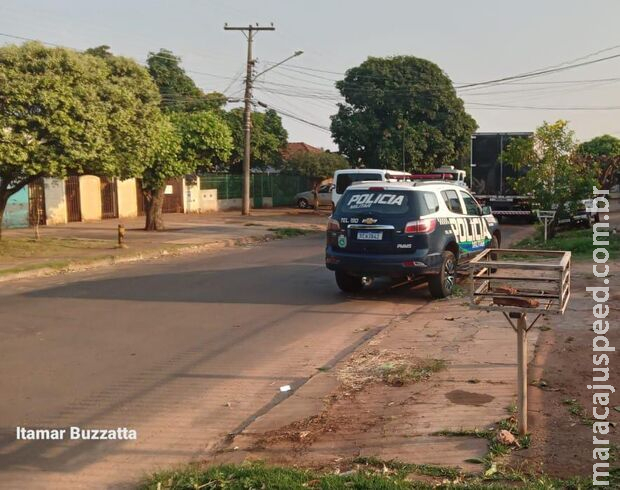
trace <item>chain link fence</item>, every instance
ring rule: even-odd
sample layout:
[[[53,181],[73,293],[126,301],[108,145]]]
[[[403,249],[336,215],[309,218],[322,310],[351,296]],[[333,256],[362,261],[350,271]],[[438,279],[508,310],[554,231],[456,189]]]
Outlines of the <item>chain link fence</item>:
[[[273,206],[289,206],[295,204],[294,198],[297,193],[313,189],[313,180],[309,177],[294,175],[288,175],[272,173],[256,173],[251,175],[250,191],[254,207],[258,208],[262,207],[265,198],[271,198]],[[200,186],[201,190],[210,189],[218,189],[218,199],[240,199],[242,195],[242,175],[227,173],[209,173],[200,176]]]

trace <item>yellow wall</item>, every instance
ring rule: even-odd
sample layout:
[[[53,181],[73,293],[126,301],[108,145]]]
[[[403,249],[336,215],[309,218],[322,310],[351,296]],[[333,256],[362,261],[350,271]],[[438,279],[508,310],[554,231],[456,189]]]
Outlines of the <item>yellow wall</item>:
[[[80,200],[82,220],[83,221],[101,220],[101,209],[102,205],[101,200],[101,186],[100,179],[95,176],[88,175],[79,177],[80,185]]]
[[[118,179],[117,184],[118,206],[119,218],[136,217],[138,213],[136,183],[134,178],[122,181]]]

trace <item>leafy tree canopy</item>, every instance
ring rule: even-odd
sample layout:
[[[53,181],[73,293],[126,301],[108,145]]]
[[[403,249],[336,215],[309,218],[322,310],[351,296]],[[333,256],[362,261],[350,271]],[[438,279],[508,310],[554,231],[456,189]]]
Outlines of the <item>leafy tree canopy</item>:
[[[504,161],[516,168],[527,168],[528,172],[515,180],[514,185],[517,193],[530,194],[542,210],[562,209],[566,206],[572,213],[579,205],[579,201],[591,196],[593,187],[596,183],[596,170],[585,164],[583,160],[574,158],[577,147],[574,136],[574,132],[570,130],[566,121],[560,120],[554,123],[545,123],[538,128],[532,139],[513,139],[504,153]]]
[[[226,102],[226,98],[223,94],[216,92],[205,94],[186,73],[184,69],[180,66],[181,58],[166,49],[161,49],[156,53],[150,52],[147,61],[148,69],[159,89],[162,99],[162,109],[169,112],[205,110],[221,110]]]
[[[142,176],[142,188],[147,191],[156,191],[164,187],[167,180],[176,177],[189,173],[193,170],[192,165],[181,160],[180,156],[181,152],[181,137],[175,126],[166,115],[162,115],[156,121],[157,129],[157,133],[152,143],[152,151]]]
[[[280,116],[274,111],[270,109],[263,113],[253,112],[251,118],[252,127],[251,160],[253,168],[264,168],[270,166],[276,166],[281,163],[281,150],[286,146],[288,135],[282,124]],[[244,150],[244,118],[243,109],[238,108],[230,111],[226,114],[226,119],[232,131],[234,146],[229,161],[230,167],[239,168],[243,160]]]
[[[300,151],[293,154],[281,167],[283,172],[297,174],[321,180],[332,176],[335,171],[341,169],[349,168],[350,165],[344,157],[336,153],[324,152],[317,153],[303,152]]]
[[[429,61],[411,56],[398,56],[391,58],[369,58],[359,66],[348,70],[344,79],[335,84],[345,99],[345,103],[339,105],[338,113],[332,117],[331,129],[334,140],[339,146],[341,153],[345,155],[356,165],[361,164],[371,167],[402,169],[403,147],[408,170],[426,171],[443,164],[453,163],[463,159],[469,150],[470,137],[477,127],[473,118],[465,112],[463,101],[458,97],[450,80],[437,65]]]
[[[231,131],[223,117],[216,113],[207,111],[200,111],[188,113],[174,113],[170,115],[170,119],[179,133],[181,145],[179,157],[183,164],[185,170],[177,175],[194,172],[198,167],[203,171],[212,167],[216,162],[228,159],[233,148],[233,140]]]
[[[599,156],[616,157],[620,156],[620,139],[610,135],[601,135],[579,145],[578,149],[579,153],[584,155]]]

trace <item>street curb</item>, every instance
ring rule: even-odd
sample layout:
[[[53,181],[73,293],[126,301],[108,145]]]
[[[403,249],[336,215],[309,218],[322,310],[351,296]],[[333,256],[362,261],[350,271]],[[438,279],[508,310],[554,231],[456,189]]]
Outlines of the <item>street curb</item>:
[[[149,260],[153,260],[170,257],[174,257],[207,252],[212,252],[230,248],[252,245],[277,240],[287,239],[272,233],[268,234],[214,241],[209,243],[171,248],[162,247],[162,248],[130,255],[117,257],[113,256],[103,259],[99,259],[84,263],[70,262],[67,266],[60,268],[43,267],[25,271],[0,275],[0,283],[16,280],[46,277],[105,268],[121,264],[129,264]]]

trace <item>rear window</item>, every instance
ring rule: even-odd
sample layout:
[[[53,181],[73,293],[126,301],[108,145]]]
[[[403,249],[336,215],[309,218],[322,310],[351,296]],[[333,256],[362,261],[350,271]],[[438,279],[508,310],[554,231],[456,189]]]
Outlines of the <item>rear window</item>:
[[[342,173],[337,176],[336,189],[337,194],[343,194],[348,187],[354,182],[365,181],[383,181],[382,174],[378,173]]]
[[[417,191],[389,190],[360,190],[348,190],[338,204],[337,211],[340,214],[408,215],[414,218],[435,212],[437,205],[437,201],[433,193]]]

